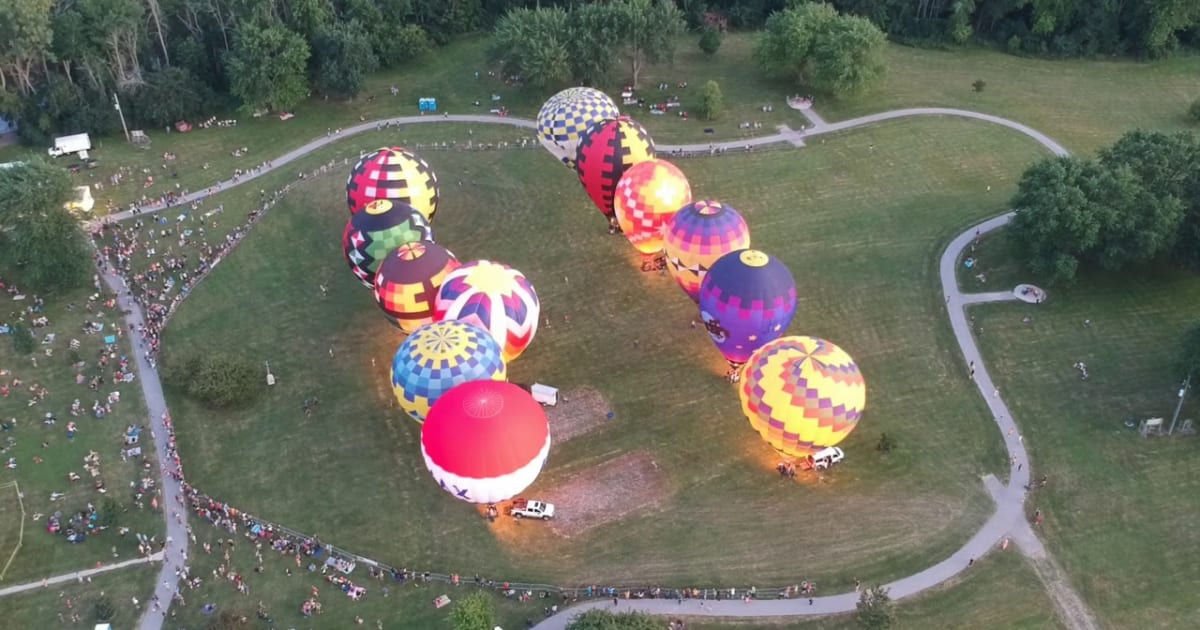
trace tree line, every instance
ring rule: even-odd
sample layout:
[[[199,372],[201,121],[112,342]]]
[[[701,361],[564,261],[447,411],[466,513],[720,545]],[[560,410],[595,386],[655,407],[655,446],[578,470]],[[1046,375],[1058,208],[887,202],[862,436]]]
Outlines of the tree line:
[[[909,43],[964,44],[973,40],[997,45],[1012,53],[1055,56],[1124,55],[1140,57],[1160,57],[1183,47],[1196,47],[1200,40],[1200,3],[1193,0],[1141,0],[1130,2],[1107,0],[827,0],[840,11],[868,18],[895,40]],[[802,4],[807,0],[678,0],[690,20],[699,23],[706,12],[720,12],[733,27],[756,27],[766,22],[770,15],[787,7]]]
[[[25,141],[43,143],[51,134],[80,131],[107,133],[119,131],[113,108],[113,95],[119,95],[126,118],[135,126],[160,127],[236,105],[247,111],[286,110],[311,95],[345,98],[359,93],[369,72],[402,64],[458,34],[479,31],[512,7],[527,4],[516,0],[5,0],[0,3],[0,115],[16,120]]]
[[[1200,143],[1193,134],[1133,131],[1101,151],[1096,158],[1061,157],[1044,159],[1031,166],[1021,178],[1012,205],[1016,212],[1010,231],[1012,241],[1031,271],[1053,281],[1071,281],[1081,269],[1114,271],[1149,263],[1170,263],[1200,272]]]

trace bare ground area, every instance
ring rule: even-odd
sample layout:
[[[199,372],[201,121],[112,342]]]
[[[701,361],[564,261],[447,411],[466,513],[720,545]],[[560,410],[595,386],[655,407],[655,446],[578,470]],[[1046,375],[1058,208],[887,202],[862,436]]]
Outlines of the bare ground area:
[[[1072,586],[1063,570],[1051,556],[1029,557],[1030,563],[1043,583],[1061,621],[1071,630],[1099,630],[1099,625],[1094,614]]]
[[[607,414],[612,408],[608,401],[599,391],[592,388],[581,388],[560,393],[558,404],[547,409],[551,436],[554,442],[561,443],[588,432],[605,422]]]
[[[640,512],[652,505],[667,503],[668,483],[649,453],[639,451],[625,454],[576,475],[544,492],[546,499],[556,505],[557,514],[551,525],[553,531],[566,539],[583,534],[591,529],[623,518],[632,512]]]

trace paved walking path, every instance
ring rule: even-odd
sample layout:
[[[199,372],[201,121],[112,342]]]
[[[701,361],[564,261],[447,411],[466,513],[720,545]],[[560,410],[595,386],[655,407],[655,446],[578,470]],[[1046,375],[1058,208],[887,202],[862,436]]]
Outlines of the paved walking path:
[[[41,581],[20,584],[0,589],[0,597],[38,589],[61,583],[78,581],[96,575],[129,567],[161,560],[163,553],[159,552],[148,556],[105,565],[95,568],[54,576]]]
[[[172,600],[178,581],[177,570],[181,570],[185,563],[189,539],[184,520],[172,517],[177,513],[186,515],[180,483],[166,473],[174,461],[168,452],[168,431],[163,421],[167,409],[158,373],[147,359],[145,346],[137,332],[144,322],[141,308],[125,286],[125,281],[108,264],[103,264],[100,272],[104,281],[117,296],[119,308],[125,313],[126,335],[130,340],[140,382],[149,415],[149,423],[160,467],[161,508],[166,522],[166,535],[164,551],[158,555],[164,560],[154,593],[163,605],[161,614],[147,609],[138,625],[141,630],[160,630],[167,608]]]
[[[1013,299],[1012,293],[962,294],[957,286],[956,269],[961,252],[977,237],[1005,226],[1013,218],[1011,213],[984,222],[959,234],[943,252],[938,269],[953,333],[964,357],[964,373],[974,369],[973,379],[1001,431],[1011,462],[1007,486],[989,474],[982,480],[998,506],[993,514],[966,544],[941,561],[917,573],[885,585],[896,600],[936,587],[967,569],[971,561],[988,553],[1006,536],[1013,536],[1021,550],[1048,564],[1053,562],[1029,527],[1024,514],[1025,486],[1029,485],[1030,469],[1027,452],[1011,415],[987,371],[965,311],[965,305]],[[607,607],[618,611],[635,610],[656,614],[725,617],[763,617],[837,614],[855,611],[857,592],[807,599],[731,601],[618,600],[591,601],[564,610],[535,626],[543,630],[562,630],[578,612],[592,608]],[[884,112],[829,124],[813,111],[804,112],[814,126],[800,133],[786,128],[775,134],[748,139],[709,143],[657,146],[662,154],[761,147],[859,127],[888,120],[921,116],[952,116],[978,120],[1010,128],[1033,139],[1056,155],[1069,155],[1066,149],[1045,135],[1022,124],[996,116],[952,108],[913,108]],[[181,205],[253,180],[321,148],[350,136],[380,129],[383,124],[400,125],[442,123],[500,124],[533,129],[536,122],[522,118],[475,115],[445,115],[441,116],[407,116],[363,123],[315,140],[271,161],[266,168],[185,196],[174,205]],[[170,601],[177,580],[173,572],[186,552],[188,538],[183,526],[170,517],[180,505],[179,484],[165,474],[162,479],[164,506],[169,535],[160,584],[155,587],[160,601]],[[1096,628],[1095,619],[1058,569],[1058,578],[1039,571],[1064,622],[1073,630]],[[160,461],[167,462],[166,431],[160,420],[166,409],[159,378],[142,353],[135,353]],[[121,307],[129,311],[126,321],[136,328],[142,321],[141,310],[124,289],[122,280],[105,269],[103,278],[120,296]],[[163,618],[148,611],[141,621],[140,630],[160,630]],[[110,215],[104,220],[121,221],[137,215],[127,211]],[[141,212],[154,212],[164,208],[158,203],[142,207]]]

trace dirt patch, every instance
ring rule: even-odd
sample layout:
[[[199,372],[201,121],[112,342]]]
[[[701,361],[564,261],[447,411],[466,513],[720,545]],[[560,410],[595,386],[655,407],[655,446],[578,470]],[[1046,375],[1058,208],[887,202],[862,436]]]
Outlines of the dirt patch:
[[[546,408],[552,440],[556,443],[561,443],[588,432],[605,422],[611,409],[608,400],[598,391],[591,388],[583,388],[560,393],[557,406]]]
[[[556,506],[556,515],[550,527],[557,534],[565,538],[575,537],[599,526],[619,520],[634,512],[643,512],[652,506],[665,504],[668,493],[668,485],[664,474],[658,470],[658,466],[648,452],[635,452],[622,455],[597,466],[581,472],[563,482],[544,491],[541,496]]]

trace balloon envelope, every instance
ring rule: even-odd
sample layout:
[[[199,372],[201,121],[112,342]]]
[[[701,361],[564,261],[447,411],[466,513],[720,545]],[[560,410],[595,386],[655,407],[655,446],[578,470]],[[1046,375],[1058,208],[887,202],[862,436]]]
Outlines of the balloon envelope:
[[[502,355],[506,362],[518,357],[531,342],[536,333],[540,314],[540,305],[533,287],[522,273],[503,264],[482,260],[465,264],[448,274],[440,287],[435,305],[435,320],[457,320],[472,324],[488,332],[502,348]]]
[[[430,221],[436,213],[439,193],[436,175],[428,164],[414,153],[399,147],[378,149],[362,158],[351,171],[346,186],[348,207],[352,213],[357,213],[368,203],[377,199],[388,199],[409,204]]]
[[[359,212],[351,216],[347,223],[343,238],[343,251],[353,273],[367,288],[373,288],[375,274],[384,257],[402,244],[418,241],[433,241],[433,231],[427,220],[408,204],[387,200],[377,200],[369,203]]]
[[[389,254],[380,265],[376,274],[374,294],[377,302],[390,320],[407,333],[411,333],[421,326],[433,321],[433,310],[437,292],[445,276],[458,267],[460,263],[449,250],[435,243],[422,241],[404,244]]]
[[[433,404],[443,395],[458,384],[475,380],[505,380],[506,367],[501,355],[501,348],[487,332],[467,323],[456,321],[441,321],[424,325],[408,336],[396,351],[391,368],[391,383],[401,409],[418,422],[423,422]]]
[[[864,378],[851,357],[835,344],[819,338],[800,336],[788,336],[770,342],[755,352],[744,368],[739,392],[743,409],[753,428],[776,449],[793,456],[804,456],[839,443],[857,426],[865,406],[866,390]]]
[[[625,116],[594,125],[580,140],[576,156],[575,169],[586,192],[600,211],[609,218],[614,215],[613,199],[618,184],[627,169],[638,163],[655,158],[655,148],[650,136],[641,125]]]
[[[582,136],[591,126],[605,120],[615,118],[620,114],[618,108],[608,95],[593,88],[577,87],[564,90],[552,97],[543,105],[537,117],[537,129],[539,141],[545,149],[569,167],[573,167],[576,155],[576,150]]]
[[[690,185],[686,177],[675,165],[659,158],[638,163],[626,170],[619,182],[614,196],[614,210],[620,226],[625,236],[638,251],[644,254],[655,254],[663,249],[663,231],[672,216],[682,207],[691,201]]]
[[[700,200],[683,207],[671,219],[664,232],[663,243],[669,270],[679,285],[693,301],[698,301],[701,283],[709,268],[722,256],[730,252],[750,248],[750,235],[748,226],[742,216],[734,208],[712,200]]]
[[[797,305],[796,285],[790,271],[781,261],[758,250],[747,249],[724,254],[710,269],[701,284],[699,303],[702,319],[711,337],[726,360],[735,366],[744,363],[754,351],[766,343],[781,336],[791,322]]]
[[[441,487],[461,500],[479,504],[495,503],[514,497],[528,487],[538,476],[549,452],[550,438],[547,418],[541,406],[526,391],[511,383],[479,379],[457,385],[439,399],[430,410],[421,432],[421,450],[427,467]]]

